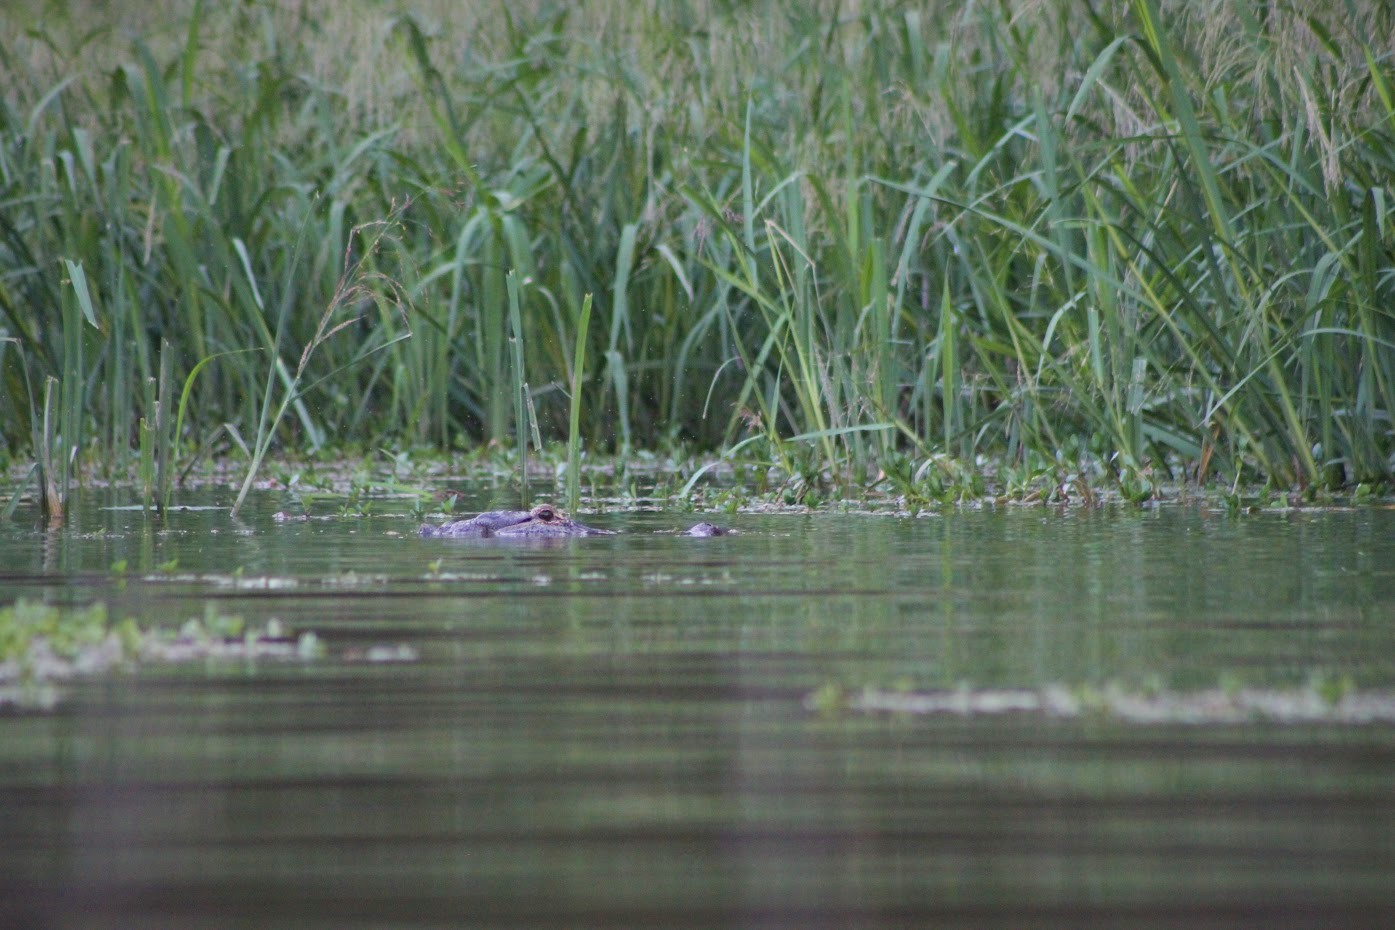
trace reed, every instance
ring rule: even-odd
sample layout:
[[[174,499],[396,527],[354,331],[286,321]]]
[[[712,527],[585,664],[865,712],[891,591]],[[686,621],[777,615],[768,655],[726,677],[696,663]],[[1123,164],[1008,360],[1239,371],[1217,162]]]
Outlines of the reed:
[[[1348,0],[1328,13],[1305,3],[1048,0],[948,3],[585,4],[417,5],[407,14],[369,0],[318,8],[184,3],[160,18],[131,9],[10,5],[0,15],[0,334],[16,347],[0,374],[8,395],[57,379],[50,464],[106,462],[120,472],[143,439],[165,443],[163,502],[174,459],[227,425],[253,438],[247,487],[272,446],[385,441],[446,447],[512,443],[523,462],[531,433],[621,452],[670,444],[752,457],[826,487],[865,485],[893,472],[932,481],[944,459],[1071,475],[1082,467],[1143,495],[1160,480],[1314,486],[1389,478],[1395,466],[1395,203],[1395,10],[1376,0]],[[38,402],[0,404],[0,439],[12,454],[39,455]],[[186,385],[172,432],[159,430],[143,389],[169,359],[168,385]],[[391,227],[391,248],[374,247],[360,232]],[[595,319],[576,316],[589,293]]]
[[[512,397],[515,434],[515,447],[518,464],[518,478],[521,507],[527,510],[530,506],[528,478],[529,391],[524,360],[524,345],[525,335],[521,321],[519,283],[516,272],[511,271],[505,280],[508,295],[509,339],[513,363],[510,370],[512,381],[510,393]]]
[[[64,472],[60,459],[55,459],[55,447],[57,440],[55,429],[58,381],[50,377],[45,382],[41,417],[36,421],[38,432],[35,438],[40,495],[40,507],[45,523],[50,527],[58,527],[64,523],[66,515],[66,501],[69,488],[66,482],[60,477]],[[57,455],[63,455],[60,448]]]
[[[568,509],[575,513],[580,504],[581,450],[581,413],[585,378],[586,350],[592,306],[592,295],[588,293],[584,296],[575,326],[575,339],[570,384],[566,495]]]

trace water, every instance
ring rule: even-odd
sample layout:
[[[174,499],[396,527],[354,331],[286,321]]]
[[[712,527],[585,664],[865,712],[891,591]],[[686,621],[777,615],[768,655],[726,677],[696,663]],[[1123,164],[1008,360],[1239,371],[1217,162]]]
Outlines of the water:
[[[1227,516],[1190,510],[965,512],[923,517],[766,515],[729,518],[741,535],[704,540],[663,535],[697,519],[676,514],[608,514],[587,520],[624,534],[545,545],[418,539],[404,505],[375,501],[376,516],[275,523],[285,498],[264,494],[235,526],[221,510],[178,512],[160,529],[107,493],[83,500],[69,529],[46,535],[17,522],[0,526],[0,604],[22,597],[79,605],[101,599],[114,613],[177,623],[207,610],[314,631],[326,645],[323,659],[160,665],[74,682],[52,712],[0,708],[0,927],[517,927],[1388,926],[1395,918],[1395,724],[1313,723],[1139,724],[1108,713],[870,714],[817,697],[880,689],[1118,687],[1142,694],[1249,685],[1296,692],[1334,678],[1365,692],[1395,690],[1395,511]],[[228,494],[215,491],[195,503],[226,506]]]

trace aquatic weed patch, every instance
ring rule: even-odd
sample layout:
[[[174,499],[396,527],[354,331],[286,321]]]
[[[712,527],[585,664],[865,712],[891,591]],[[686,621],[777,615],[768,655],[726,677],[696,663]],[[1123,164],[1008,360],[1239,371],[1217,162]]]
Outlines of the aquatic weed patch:
[[[106,605],[99,602],[84,608],[63,609],[39,602],[20,599],[13,604],[0,609],[0,682],[28,678],[64,677],[88,667],[108,666],[134,650],[141,636],[140,628],[129,619],[113,624],[108,615]]]
[[[259,627],[248,627],[240,616],[220,614],[210,606],[201,617],[191,617],[178,627],[143,625],[130,616],[113,622],[103,601],[83,607],[60,607],[22,598],[0,610],[0,704],[50,708],[59,698],[58,684],[77,677],[102,674],[143,662],[236,661],[317,658],[321,646],[313,632],[294,636],[274,619]]]
[[[1286,724],[1338,724],[1395,726],[1395,691],[1357,688],[1320,680],[1301,688],[1236,687],[1191,690],[1131,689],[1116,685],[1101,688],[1052,685],[1036,688],[956,688],[932,690],[869,688],[848,692],[836,685],[827,685],[806,696],[805,707],[827,715],[851,713],[913,717],[988,717],[1004,715],[1027,715],[1058,719],[1099,717],[1139,726],[1176,724],[1196,726],[1259,723]]]

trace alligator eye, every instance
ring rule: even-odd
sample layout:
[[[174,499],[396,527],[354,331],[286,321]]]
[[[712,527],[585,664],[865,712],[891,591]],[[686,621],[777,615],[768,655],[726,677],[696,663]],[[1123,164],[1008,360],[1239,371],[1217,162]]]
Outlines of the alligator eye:
[[[537,508],[534,512],[534,516],[539,520],[545,523],[553,522],[557,517],[557,511],[550,506],[542,505]]]

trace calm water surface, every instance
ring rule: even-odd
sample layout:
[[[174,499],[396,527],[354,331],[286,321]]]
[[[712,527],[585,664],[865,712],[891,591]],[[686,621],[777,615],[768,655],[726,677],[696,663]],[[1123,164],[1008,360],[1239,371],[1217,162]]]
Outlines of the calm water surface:
[[[740,536],[696,540],[660,534],[695,520],[682,514],[604,514],[587,520],[624,534],[541,545],[418,539],[404,507],[380,502],[375,516],[275,523],[287,500],[268,493],[235,525],[223,510],[178,512],[160,527],[109,494],[84,498],[69,528],[46,535],[21,521],[0,525],[0,604],[22,597],[74,604],[105,601],[114,614],[175,623],[210,609],[318,633],[327,653],[316,661],[159,665],[75,683],[52,712],[0,709],[0,927],[507,927],[1390,926],[1395,922],[1395,727],[1385,724],[1137,725],[1103,715],[900,716],[811,710],[805,699],[827,686],[1028,688],[1050,683],[1189,689],[1232,683],[1300,689],[1315,676],[1348,676],[1359,688],[1395,689],[1395,511],[1226,517],[1189,509],[1106,512],[957,512],[915,519],[826,515],[732,516]],[[374,646],[401,647],[412,662],[365,662]],[[221,491],[196,502],[227,505]]]

